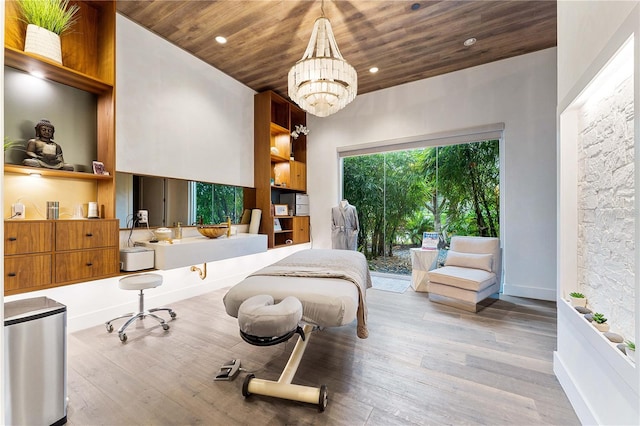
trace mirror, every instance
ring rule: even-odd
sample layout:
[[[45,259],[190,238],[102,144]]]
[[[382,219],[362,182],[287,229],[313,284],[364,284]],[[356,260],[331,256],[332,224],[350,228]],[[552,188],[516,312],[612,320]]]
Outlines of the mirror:
[[[140,224],[134,222],[134,214],[141,210],[147,210],[149,227],[174,227],[179,221],[185,226],[191,226],[201,222],[207,224],[225,222],[230,215],[232,223],[239,223],[245,208],[252,208],[253,202],[249,200],[252,189],[243,187],[154,176],[137,175],[128,173],[116,172],[116,216],[120,221],[120,228],[131,228],[134,223],[136,227],[146,227],[147,224]]]

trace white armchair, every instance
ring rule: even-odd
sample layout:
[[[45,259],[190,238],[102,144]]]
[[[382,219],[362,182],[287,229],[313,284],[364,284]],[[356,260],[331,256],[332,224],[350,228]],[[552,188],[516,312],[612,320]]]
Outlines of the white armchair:
[[[452,237],[449,251],[445,262],[444,267],[429,271],[429,299],[434,302],[441,303],[452,306],[472,312],[476,312],[488,303],[481,303],[490,296],[499,292],[501,280],[501,253],[499,238],[458,236],[460,237]]]

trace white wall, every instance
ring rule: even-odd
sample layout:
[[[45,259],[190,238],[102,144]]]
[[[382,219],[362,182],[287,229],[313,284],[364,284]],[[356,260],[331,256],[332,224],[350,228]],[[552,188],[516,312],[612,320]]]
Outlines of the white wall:
[[[638,88],[640,12],[638,2],[592,1],[588,2],[558,1],[558,114],[560,124],[558,146],[559,157],[558,170],[558,248],[558,338],[557,350],[554,356],[554,371],[583,424],[640,424],[640,399],[638,395],[640,384],[640,369],[629,362],[617,348],[592,327],[561,298],[576,285],[578,264],[576,252],[578,223],[576,189],[578,172],[577,134],[579,127],[577,113],[569,107],[628,37],[635,34],[635,52],[634,103],[637,108],[640,93]],[[639,307],[638,260],[636,250],[635,257],[635,341],[638,342]],[[638,119],[634,118],[634,141],[636,153],[638,149]],[[636,215],[634,247],[638,245],[638,219]],[[636,195],[634,209],[638,213],[638,199]],[[639,156],[635,154],[635,167],[637,171]],[[634,186],[638,188],[639,179],[636,173]]]
[[[556,102],[556,49],[553,48],[359,96],[343,110],[327,118],[308,117],[309,134],[308,139],[308,180],[313,241],[316,247],[330,247],[330,208],[339,201],[339,162],[336,149],[401,138],[411,138],[496,123],[505,123],[504,141],[501,147],[503,214],[501,218],[501,237],[504,253],[504,293],[555,301],[556,250],[555,241],[556,182],[555,178],[556,156],[555,146],[556,136],[555,108]],[[357,207],[358,200],[348,200]]]
[[[223,73],[122,16],[116,15],[116,167],[118,171],[179,178],[249,187],[253,187],[253,99],[255,92]]]
[[[558,62],[558,101],[565,99],[574,85],[592,63],[597,55],[603,48],[622,22],[636,5],[636,1],[598,1],[588,0],[584,1],[560,0],[558,4],[558,32],[557,36]]]
[[[634,179],[634,115],[632,65],[630,61],[627,76],[613,91],[593,94],[579,110],[577,131],[578,178],[577,186],[578,198],[578,239],[576,243],[578,254],[578,291],[584,292],[591,310],[605,314],[613,331],[635,341],[635,246],[634,241],[636,213],[634,203],[635,190]]]

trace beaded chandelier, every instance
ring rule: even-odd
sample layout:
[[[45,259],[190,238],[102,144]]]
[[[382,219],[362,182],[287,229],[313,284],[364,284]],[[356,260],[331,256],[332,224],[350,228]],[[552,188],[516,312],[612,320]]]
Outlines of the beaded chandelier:
[[[304,110],[319,117],[326,117],[342,109],[355,98],[357,91],[357,74],[354,68],[344,60],[336,43],[329,20],[325,17],[323,12],[321,17],[316,20],[314,26],[309,43],[303,56],[290,70],[288,76],[288,93],[290,98]]]

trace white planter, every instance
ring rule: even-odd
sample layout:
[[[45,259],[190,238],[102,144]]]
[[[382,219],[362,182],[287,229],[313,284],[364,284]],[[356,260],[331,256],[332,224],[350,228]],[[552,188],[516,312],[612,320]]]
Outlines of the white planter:
[[[570,296],[571,305],[574,307],[580,306],[581,307],[586,307],[587,300],[585,299],[587,298],[577,298]]]
[[[601,332],[605,332],[609,331],[610,327],[608,323],[601,323],[603,324],[596,323],[595,321],[591,324],[593,324],[596,329],[597,329]]]
[[[59,35],[38,26],[30,24],[27,27],[24,52],[40,55],[62,65],[61,46]]]

